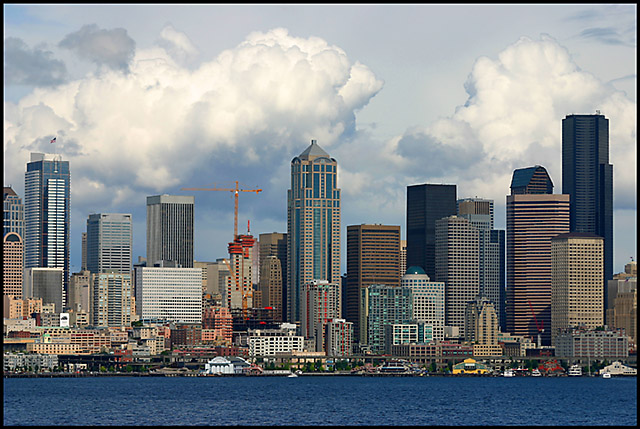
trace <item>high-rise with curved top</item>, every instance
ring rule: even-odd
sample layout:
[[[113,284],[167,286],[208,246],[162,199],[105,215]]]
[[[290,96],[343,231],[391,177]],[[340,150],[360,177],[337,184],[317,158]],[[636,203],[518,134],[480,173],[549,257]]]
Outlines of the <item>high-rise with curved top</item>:
[[[337,186],[337,161],[321,148],[315,140],[311,140],[311,145],[291,161],[291,187],[288,191],[287,256],[287,321],[296,323],[300,321],[301,298],[303,285],[313,280],[326,280],[340,285],[340,190]]]

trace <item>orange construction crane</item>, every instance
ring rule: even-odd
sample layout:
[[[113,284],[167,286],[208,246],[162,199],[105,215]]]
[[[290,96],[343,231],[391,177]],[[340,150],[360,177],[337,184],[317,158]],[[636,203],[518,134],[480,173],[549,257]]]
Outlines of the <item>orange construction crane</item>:
[[[238,213],[238,202],[239,192],[254,192],[257,194],[263,190],[261,189],[239,189],[239,182],[235,180],[235,188],[181,188],[181,190],[196,191],[228,191],[234,193],[234,231],[234,241],[237,237]]]

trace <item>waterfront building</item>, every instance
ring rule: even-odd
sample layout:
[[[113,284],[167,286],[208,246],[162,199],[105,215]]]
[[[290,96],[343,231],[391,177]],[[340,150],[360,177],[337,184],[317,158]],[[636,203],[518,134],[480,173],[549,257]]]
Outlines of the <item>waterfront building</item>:
[[[304,285],[301,303],[301,320],[300,324],[302,336],[308,339],[314,339],[316,346],[315,352],[324,350],[325,339],[324,336],[324,324],[330,320],[340,318],[341,303],[340,288],[338,284],[328,282],[327,280],[312,280]]]
[[[618,376],[622,375],[625,376],[637,376],[637,369],[623,364],[619,361],[615,361],[610,365],[606,366],[600,370],[600,374],[607,373]]]
[[[393,354],[393,347],[402,344],[427,344],[434,343],[433,328],[430,324],[422,323],[409,323],[391,324],[385,325],[385,352],[388,354]]]
[[[63,310],[65,301],[64,280],[63,282],[64,271],[62,267],[56,268],[39,268],[35,267],[25,269],[25,280],[24,298],[41,298],[44,304],[54,304],[54,313],[59,313]]]
[[[205,364],[204,373],[217,375],[220,374],[230,375],[237,374],[242,374],[244,370],[250,367],[250,364],[242,358],[238,356],[231,356],[225,357],[221,356],[217,356]]]
[[[293,323],[301,321],[301,314],[303,286],[313,280],[325,280],[330,283],[339,285],[341,281],[340,270],[340,227],[341,217],[340,190],[337,186],[337,161],[324,151],[315,140],[311,140],[311,145],[291,161],[291,187],[288,191],[287,200],[287,321]]]
[[[412,305],[412,310],[411,319],[416,322],[430,327],[432,340],[444,340],[445,312],[445,283],[432,281],[421,267],[413,266],[406,271],[401,280],[401,287],[411,289]]]
[[[411,288],[407,288],[384,285],[372,285],[361,289],[362,299],[361,297],[360,325],[362,330],[367,333],[366,341],[360,344],[365,344],[374,353],[383,353],[385,348],[386,340],[386,336],[385,325],[394,324],[411,323],[413,314],[413,302]]]
[[[87,231],[86,239],[87,253],[87,270],[94,274],[109,272],[114,272],[131,275],[132,266],[132,219],[131,214],[109,213],[89,214],[86,225]]]
[[[578,328],[573,329],[568,329],[558,334],[555,339],[555,356],[563,358],[581,357],[595,359],[606,359],[627,358],[629,355],[629,345],[627,335],[621,330],[614,330],[610,329],[602,330],[589,330]]]
[[[479,273],[479,234],[477,229],[471,225],[470,220],[453,215],[436,221],[436,263],[435,280],[445,284],[445,325],[459,327],[460,336],[465,337],[465,310],[468,303],[477,297],[480,292]]]
[[[194,256],[194,196],[181,196],[163,194],[163,195],[147,196],[147,264],[152,267],[159,260],[178,262],[183,268],[193,268]]]
[[[609,120],[597,111],[595,115],[579,114],[567,115],[562,121],[562,186],[563,194],[570,195],[570,231],[594,234],[604,238],[604,273],[603,284],[612,278],[613,272],[613,166],[609,162]]]
[[[264,233],[259,235],[259,270],[260,274],[258,283],[262,298],[262,306],[269,306],[275,309],[275,319],[283,322],[286,316],[287,278],[287,234],[274,232],[272,233]]]
[[[347,260],[346,287],[346,310],[345,319],[353,324],[355,338],[362,339],[366,334],[360,335],[359,317],[361,289],[372,284],[383,284],[396,287],[400,286],[400,226],[373,224],[347,225],[347,243],[346,256]]]
[[[69,162],[63,161],[61,155],[57,154],[31,153],[25,176],[24,221],[25,233],[24,237],[25,255],[25,268],[62,268],[63,272],[62,277],[64,291],[68,289],[69,268],[70,177]]]
[[[304,337],[296,334],[296,324],[283,323],[279,329],[254,329],[250,330],[247,341],[249,348],[249,357],[256,357],[274,356],[283,353],[290,353],[293,351],[303,351],[304,345]]]
[[[479,362],[471,358],[466,358],[463,362],[453,365],[452,372],[454,375],[459,374],[487,374],[490,370],[486,365]]]
[[[252,235],[248,232],[247,234],[238,234],[233,241],[228,244],[230,274],[226,279],[225,287],[222,291],[222,303],[230,309],[241,309],[245,311],[249,308],[253,308],[253,253],[255,241]]]
[[[535,339],[540,333],[543,344],[550,345],[551,311],[551,238],[557,235],[569,232],[569,196],[541,192],[551,192],[554,185],[543,166],[514,170],[511,184],[512,194],[506,197],[506,241],[507,269],[506,331],[515,335],[525,335]]]
[[[139,311],[140,320],[148,320],[161,319],[169,321],[191,323],[202,323],[202,290],[201,269],[197,268],[165,267],[162,263],[158,266],[150,267],[135,266],[136,286],[136,311]]]
[[[11,187],[3,187],[3,237],[12,232],[17,234],[23,241],[25,236],[24,215],[24,206],[21,199]]]
[[[91,306],[90,310],[91,320],[91,325],[97,327],[126,327],[131,326],[132,313],[135,311],[132,296],[131,273],[109,272],[92,273],[90,300]]]
[[[18,298],[22,298],[23,294],[23,272],[24,266],[23,262],[24,254],[24,246],[21,236],[15,232],[8,232],[4,235],[3,242],[3,272],[2,277],[3,285],[3,296],[12,296]]]
[[[421,266],[429,277],[435,279],[436,263],[436,256],[435,252],[436,242],[436,220],[456,214],[456,185],[438,184],[422,184],[420,185],[412,185],[407,187],[407,207],[406,220],[407,230],[406,234],[407,246],[407,266]]]
[[[551,255],[552,265],[551,278],[552,282],[551,299],[551,339],[553,345],[557,333],[572,327],[584,327],[588,329],[593,329],[604,325],[603,296],[603,238],[593,234],[573,232],[557,235],[551,239]]]
[[[42,354],[7,353],[3,353],[3,370],[5,371],[28,370],[28,368],[32,368],[36,372],[46,370],[51,371],[58,366],[58,355]]]
[[[345,320],[346,319],[329,319],[324,325],[324,330],[325,342],[324,351],[327,356],[352,356],[353,338],[353,323]]]
[[[491,300],[494,304],[499,317],[499,326],[505,326],[505,307],[504,303],[506,298],[505,279],[505,230],[494,230],[494,200],[477,198],[466,198],[457,200],[457,215],[470,221],[471,225],[478,230],[479,258],[479,294]]]

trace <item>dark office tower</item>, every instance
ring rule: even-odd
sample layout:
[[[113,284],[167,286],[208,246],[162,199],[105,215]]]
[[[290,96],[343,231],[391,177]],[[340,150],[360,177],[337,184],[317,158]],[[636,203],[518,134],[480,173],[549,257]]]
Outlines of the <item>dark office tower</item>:
[[[62,161],[61,155],[57,154],[31,153],[31,160],[27,165],[27,170],[25,174],[25,202],[24,209],[25,231],[25,268],[62,268],[63,291],[68,291],[69,270],[70,179],[69,161]]]
[[[370,225],[347,225],[347,244],[346,255],[347,259],[346,288],[346,314],[342,314],[346,320],[353,323],[353,338],[360,343],[366,343],[366,332],[360,333],[360,301],[362,294],[361,289],[374,284],[393,286],[399,287],[401,279],[400,264],[400,226],[374,224]]]
[[[98,214],[90,214],[87,220],[87,233],[86,237],[87,255],[86,259],[87,270],[94,274],[115,272],[132,275],[132,214],[106,213]]]
[[[332,284],[339,284],[341,279],[340,272],[340,190],[337,186],[337,161],[329,156],[315,141],[311,139],[311,145],[291,161],[291,188],[288,192],[287,205],[288,223],[287,242],[287,259],[288,263],[287,276],[287,321],[292,323],[300,322],[303,294],[303,286],[315,280],[326,280]]]
[[[147,263],[150,267],[158,261],[173,261],[181,264],[181,268],[193,268],[194,262],[193,252],[194,246],[194,196],[163,195],[147,196]]]
[[[562,193],[570,195],[570,228],[571,232],[591,233],[604,238],[604,284],[613,277],[613,167],[609,162],[609,120],[598,112],[594,115],[568,115],[562,122]]]
[[[274,232],[272,233],[264,233],[259,235],[259,267],[260,275],[258,285],[262,295],[262,306],[270,306],[274,308],[274,320],[281,322],[286,314],[286,292],[287,248],[287,234]]]
[[[553,185],[544,168],[538,166],[513,171],[512,194],[506,197],[506,249],[507,265],[506,318],[506,331],[514,335],[524,335],[536,341],[540,333],[543,345],[550,345],[551,313],[551,239],[557,235],[569,232],[569,195],[540,193],[524,179],[528,177],[533,181],[537,171],[537,177],[547,176],[547,183],[542,187],[552,191]],[[523,188],[531,189],[533,193],[517,194],[513,192]]]
[[[416,266],[422,267],[430,278],[435,279],[435,224],[436,220],[456,214],[456,185],[434,184],[423,184],[407,186],[407,216],[406,220],[407,232],[407,267]]]

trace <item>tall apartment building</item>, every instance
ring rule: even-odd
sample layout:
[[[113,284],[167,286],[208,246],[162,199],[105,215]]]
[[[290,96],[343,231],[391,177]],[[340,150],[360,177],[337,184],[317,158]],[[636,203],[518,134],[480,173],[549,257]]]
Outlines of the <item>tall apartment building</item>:
[[[73,273],[70,278],[69,289],[67,297],[67,306],[74,312],[85,312],[89,313],[91,308],[90,303],[91,274],[88,270],[84,270],[77,273]]]
[[[551,341],[555,344],[555,337],[568,328],[582,327],[592,329],[604,325],[603,274],[604,265],[603,260],[603,238],[594,234],[573,232],[557,235],[551,239],[551,259],[552,263],[551,278],[552,282],[551,299]]]
[[[431,326],[432,340],[444,341],[445,312],[445,283],[441,282],[431,281],[422,268],[414,266],[409,268],[401,279],[401,287],[411,289],[412,303],[412,312],[411,319],[415,322]]]
[[[494,230],[494,200],[477,198],[466,198],[457,200],[457,207],[458,215],[470,221],[471,225],[478,230],[479,250],[479,294],[489,299],[494,303],[501,325],[504,326],[504,303],[506,298],[505,279],[505,230]]]
[[[325,330],[324,325],[331,320],[340,318],[341,300],[340,285],[335,283],[331,283],[326,280],[313,280],[303,285],[303,294],[301,302],[301,320],[300,324],[302,336],[308,339],[315,339],[316,351],[320,351],[324,350],[325,342],[324,334]]]
[[[361,289],[373,284],[382,284],[399,287],[401,274],[399,270],[400,266],[400,226],[373,224],[347,225],[347,243],[346,256],[347,260],[346,287],[346,308],[347,312],[343,317],[348,321],[353,323],[355,338],[360,338],[359,324],[360,316],[360,305]]]
[[[475,299],[480,294],[480,278],[479,274],[480,260],[479,232],[467,219],[453,215],[436,221],[436,265],[435,280],[445,284],[445,325],[458,327],[461,336],[465,336],[465,312],[467,303]]]
[[[420,185],[412,185],[407,187],[407,209],[406,220],[407,230],[406,234],[407,246],[407,266],[417,266],[422,267],[430,278],[435,278],[435,266],[436,262],[435,251],[435,238],[436,220],[456,214],[456,185],[436,184],[422,184]]]
[[[136,307],[141,320],[162,320],[187,323],[202,323],[202,274],[200,268],[165,267],[158,263],[159,266],[147,267],[135,265]]]
[[[194,256],[194,196],[165,195],[147,196],[147,265],[152,266],[158,261],[176,261],[184,268],[193,268]]]
[[[258,282],[261,293],[263,306],[269,306],[275,308],[275,320],[279,321],[283,321],[286,316],[287,274],[287,234],[274,232],[272,233],[264,233],[259,235],[259,246],[260,252],[259,257],[260,277]]]
[[[603,284],[613,276],[613,167],[609,162],[609,120],[597,111],[595,115],[574,114],[566,116],[562,121],[562,186],[563,194],[570,195],[570,231],[595,234],[604,238],[604,273]]]
[[[324,331],[325,342],[324,351],[327,356],[334,356],[338,357],[343,356],[350,356],[354,353],[352,352],[353,338],[353,324],[343,319],[336,319],[338,318],[327,321],[324,325],[325,333]]]
[[[15,232],[8,232],[4,235],[3,242],[3,272],[2,277],[3,295],[7,296],[12,296],[20,300],[23,296],[23,272],[24,266],[23,262],[24,252],[24,247],[23,242],[19,234]]]
[[[407,288],[383,285],[372,285],[361,289],[362,297],[361,301],[360,322],[360,333],[361,337],[360,346],[366,344],[369,349],[374,353],[383,353],[386,345],[386,325],[410,323],[412,321],[413,311],[412,306],[413,302],[411,289]]]
[[[330,283],[341,284],[340,267],[340,225],[341,219],[340,190],[337,186],[337,161],[328,154],[317,144],[316,140],[312,140],[311,145],[291,161],[291,189],[288,190],[287,227],[287,321],[294,323],[301,321],[302,291],[303,285],[313,280],[326,280]]]
[[[207,280],[205,293],[217,298],[222,299],[222,293],[228,282],[228,277],[230,277],[229,262],[228,258],[218,258],[215,262],[209,263],[207,267]]]
[[[127,327],[131,326],[132,316],[135,312],[133,304],[131,274],[118,272],[99,272],[97,273],[92,273],[91,306],[90,317],[91,325],[97,327]]]
[[[23,241],[25,236],[24,223],[24,206],[21,199],[11,187],[4,187],[3,192],[3,237],[10,232],[16,232],[20,237]]]
[[[408,267],[407,266],[407,245],[406,240],[401,240],[400,243],[400,272],[401,274],[405,273]]]
[[[623,272],[614,275],[612,280],[609,280],[607,285],[608,305],[606,309],[606,324],[615,329],[624,329],[624,331],[630,338],[633,344],[637,344],[637,263],[633,260],[626,264]]]
[[[547,192],[553,189],[553,184],[544,167],[537,166],[529,168],[514,170],[512,181],[512,194],[506,197],[507,277],[506,331],[512,334],[536,339],[540,333],[543,344],[550,345],[551,315],[551,239],[560,234],[569,232],[569,196],[549,193],[513,194],[514,189],[529,189],[529,192]],[[527,181],[540,176],[546,177],[546,184],[536,188],[527,185]],[[539,333],[538,326],[545,331]]]
[[[25,177],[24,219],[25,231],[24,241],[25,245],[25,268],[62,268],[64,291],[68,286],[69,272],[70,178],[69,161],[63,161],[61,155],[38,153],[31,153]]]

